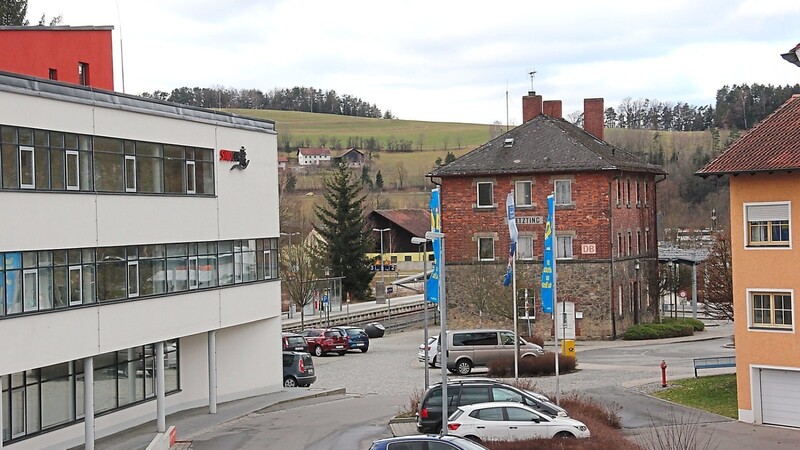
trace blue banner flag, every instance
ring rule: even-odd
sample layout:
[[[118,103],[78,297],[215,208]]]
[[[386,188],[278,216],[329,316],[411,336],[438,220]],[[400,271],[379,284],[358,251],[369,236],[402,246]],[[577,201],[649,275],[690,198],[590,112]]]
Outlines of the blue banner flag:
[[[541,296],[542,312],[552,314],[553,310],[555,271],[554,238],[553,240],[555,216],[554,203],[554,199],[553,195],[549,195],[547,199],[548,205],[548,214],[545,225],[544,242],[544,252],[541,282]]]
[[[508,194],[506,203],[507,213],[507,221],[509,229],[510,245],[509,257],[506,274],[502,283],[504,287],[512,285],[513,273],[513,259],[515,255],[518,233],[515,216],[515,209],[514,192],[513,190]]]
[[[438,304],[439,300],[439,280],[441,257],[440,239],[432,239],[432,246],[434,258],[434,265],[426,286],[427,300],[429,302]],[[431,231],[437,232],[441,232],[441,210],[439,188],[436,188],[431,191],[431,199],[429,204],[431,213]]]

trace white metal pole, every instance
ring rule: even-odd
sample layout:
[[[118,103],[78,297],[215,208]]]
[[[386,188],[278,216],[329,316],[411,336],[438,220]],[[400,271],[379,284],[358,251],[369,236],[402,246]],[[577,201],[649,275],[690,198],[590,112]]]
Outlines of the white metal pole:
[[[439,288],[440,322],[441,326],[440,333],[440,342],[442,355],[441,360],[442,394],[442,435],[447,435],[448,404],[447,387],[448,378],[447,377],[447,359],[446,310],[445,264],[445,239],[444,236],[440,238],[440,261]]]
[[[518,321],[516,278],[516,251],[512,257],[512,279],[513,301],[514,340],[515,338],[514,347],[514,369],[515,381],[519,382],[519,344]]]
[[[208,377],[209,383],[208,387],[209,399],[209,414],[217,414],[217,372],[216,349],[216,330],[209,331],[207,336],[208,364]]]
[[[557,405],[560,405],[560,388],[559,365],[559,343],[558,326],[554,319],[558,316],[557,275],[558,239],[557,241],[555,208],[552,219],[553,256],[552,265],[553,274],[552,275],[554,311],[553,317],[554,321],[553,325],[555,337],[555,367],[556,389],[555,397]],[[555,193],[553,199],[555,203]]]
[[[84,416],[85,450],[94,450],[95,446],[94,415],[94,370],[93,357],[84,358]]]
[[[425,371],[424,375],[425,387],[426,391],[430,385],[429,380],[429,343],[428,314],[427,287],[427,239],[423,244],[423,294],[424,316],[424,354],[425,365],[424,367]]]
[[[697,319],[698,312],[697,293],[697,263],[693,261],[692,268],[692,318]]]

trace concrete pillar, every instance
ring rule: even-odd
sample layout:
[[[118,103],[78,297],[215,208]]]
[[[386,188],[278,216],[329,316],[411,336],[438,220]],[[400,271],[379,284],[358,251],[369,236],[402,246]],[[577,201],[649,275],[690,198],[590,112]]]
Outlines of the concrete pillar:
[[[0,449],[2,449],[4,436],[2,424],[3,424],[3,399],[2,390],[0,389]],[[0,383],[0,387],[1,387],[2,383]],[[0,375],[1,378],[3,376],[1,375]]]
[[[697,295],[697,264],[695,261],[692,265],[692,314],[693,319],[697,319],[698,310]]]
[[[160,341],[155,344],[156,356],[156,394],[157,416],[157,432],[162,433],[166,432],[165,405],[165,381],[164,346],[164,341]]]
[[[208,372],[209,386],[208,385],[209,392],[209,414],[217,414],[217,378],[216,355],[216,330],[212,330],[208,332],[208,366],[209,374]]]
[[[88,357],[84,359],[84,417],[85,439],[85,450],[94,450],[95,446],[94,413],[94,370],[93,357]]]

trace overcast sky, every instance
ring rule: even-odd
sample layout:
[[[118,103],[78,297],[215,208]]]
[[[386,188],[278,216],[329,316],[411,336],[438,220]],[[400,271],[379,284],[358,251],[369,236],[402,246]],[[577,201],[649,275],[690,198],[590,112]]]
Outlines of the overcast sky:
[[[699,105],[714,104],[715,92],[724,85],[755,83],[779,85],[800,83],[800,69],[779,57],[800,42],[800,0],[781,0],[563,1],[311,0],[28,0],[28,17],[34,25],[44,12],[48,18],[63,13],[63,26],[114,25],[115,90],[123,91],[120,40],[124,51],[124,91],[133,94],[186,86],[271,89],[305,85],[357,96],[402,119],[486,123],[506,121],[506,90],[509,94],[509,119],[513,125],[521,122],[521,98],[531,87],[529,72],[536,70],[534,89],[546,99],[563,100],[565,115],[583,108],[583,98],[604,97],[606,106],[616,107],[625,96]]]

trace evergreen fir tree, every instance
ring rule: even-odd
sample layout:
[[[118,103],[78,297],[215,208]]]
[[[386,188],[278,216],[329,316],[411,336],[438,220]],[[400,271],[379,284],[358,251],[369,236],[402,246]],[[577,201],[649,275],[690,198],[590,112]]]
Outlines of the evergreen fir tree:
[[[378,190],[382,191],[384,186],[384,183],[382,174],[380,170],[376,173],[375,180],[375,186]]]
[[[333,176],[325,179],[324,205],[315,205],[315,213],[320,223],[319,233],[325,241],[322,250],[332,276],[342,276],[343,297],[349,293],[354,300],[368,300],[373,298],[370,284],[375,274],[370,269],[370,261],[366,254],[373,246],[372,237],[369,231],[363,214],[365,197],[362,193],[363,185],[344,164],[340,164]]]
[[[365,166],[362,166],[361,177],[361,181],[364,185],[366,187],[370,189],[372,189],[373,183],[370,176],[369,168],[367,165],[363,165]]]

